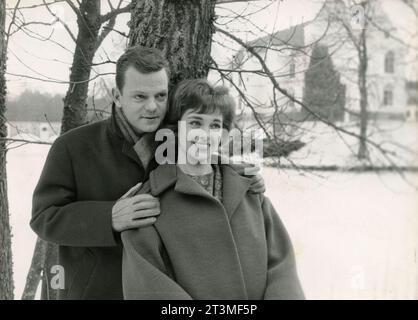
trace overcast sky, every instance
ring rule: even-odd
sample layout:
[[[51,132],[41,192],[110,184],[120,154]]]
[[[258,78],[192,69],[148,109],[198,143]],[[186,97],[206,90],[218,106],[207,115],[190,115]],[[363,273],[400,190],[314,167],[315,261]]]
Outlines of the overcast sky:
[[[7,67],[8,93],[10,97],[14,97],[26,89],[37,90],[54,94],[65,94],[68,84],[69,70],[72,60],[72,53],[75,45],[61,24],[57,23],[52,26],[31,26],[32,32],[31,37],[21,31],[13,35],[10,40],[9,46]],[[275,1],[256,1],[249,4],[243,3],[230,4],[217,7],[218,21],[224,23],[229,21],[228,28],[246,41],[299,23],[313,19],[321,6],[321,1],[317,0],[277,0]],[[384,0],[384,8],[392,21],[400,30],[416,30],[415,21],[410,13],[396,0]],[[126,40],[116,33],[111,33],[96,56],[95,62],[103,61],[108,56],[114,60],[124,51]],[[70,8],[64,3],[58,3],[51,6],[52,10],[69,25],[76,35],[76,18]],[[52,22],[54,19],[45,8],[41,8],[21,10],[26,22],[33,21]],[[221,44],[214,42],[212,55],[220,62],[230,60],[230,51],[224,49],[234,45],[230,42]],[[129,19],[129,14],[123,14],[118,17],[115,29],[128,33],[127,23]],[[114,72],[114,64],[107,65],[93,68],[92,77],[102,73]],[[225,16],[238,13],[251,19],[251,23],[234,21],[230,22]],[[28,6],[43,2],[42,0],[21,0],[21,6]],[[59,44],[48,41],[40,41],[32,37],[48,37]],[[21,74],[46,80],[42,81],[15,76]],[[13,7],[17,0],[6,0],[7,7]],[[103,12],[108,11],[107,1],[103,1]],[[106,80],[112,83],[112,76],[108,76]],[[219,41],[223,40],[218,36],[214,36]],[[57,81],[58,83],[47,81]]]

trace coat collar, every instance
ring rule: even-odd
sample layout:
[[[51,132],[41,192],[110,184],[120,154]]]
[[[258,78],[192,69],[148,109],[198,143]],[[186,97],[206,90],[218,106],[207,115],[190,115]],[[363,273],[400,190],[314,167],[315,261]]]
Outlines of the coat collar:
[[[230,166],[224,165],[222,166],[223,170],[223,202],[226,210],[230,218],[235,211],[239,204],[243,199],[250,187],[251,183],[251,179],[240,175],[233,169]]]
[[[116,122],[115,115],[115,105],[116,104],[112,103],[111,108],[111,114],[109,118],[107,119],[108,123],[108,127],[111,134],[115,135],[121,139],[123,139],[123,135]]]
[[[137,143],[136,145],[133,145],[126,140],[116,121],[115,112],[116,105],[113,102],[111,109],[111,115],[108,121],[108,126],[110,133],[118,137],[122,142],[122,153],[146,169],[148,166],[152,158],[156,148],[156,143],[154,139],[154,133],[148,133],[143,135]]]
[[[150,180],[151,194],[154,196],[158,196],[170,187],[174,185],[174,190],[180,193],[207,198],[214,201],[218,201],[186,174],[175,164],[166,164],[158,166],[150,175]],[[249,189],[251,183],[251,179],[241,176],[232,168],[226,165],[221,165],[223,184],[223,204],[229,217],[231,217]]]

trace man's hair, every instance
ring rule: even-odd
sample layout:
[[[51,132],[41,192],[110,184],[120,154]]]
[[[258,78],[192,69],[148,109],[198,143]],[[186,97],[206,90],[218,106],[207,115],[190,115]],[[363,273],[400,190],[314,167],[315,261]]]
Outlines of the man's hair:
[[[161,51],[155,48],[151,48],[137,45],[129,48],[121,55],[116,64],[116,85],[118,89],[122,92],[125,82],[125,73],[128,68],[132,66],[138,71],[142,73],[147,74],[160,71],[160,70],[165,69],[169,78],[169,65],[167,60]]]
[[[175,127],[187,110],[194,110],[196,113],[209,114],[219,111],[223,117],[223,127],[229,130],[231,127],[235,118],[235,103],[227,88],[223,86],[212,86],[206,79],[192,79],[181,81],[170,93],[166,123]]]

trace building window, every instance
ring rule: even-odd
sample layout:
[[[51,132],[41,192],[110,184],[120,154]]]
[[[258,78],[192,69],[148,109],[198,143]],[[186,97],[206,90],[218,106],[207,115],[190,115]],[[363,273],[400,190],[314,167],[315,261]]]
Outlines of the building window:
[[[384,66],[385,70],[385,73],[394,73],[394,55],[393,51],[389,51],[385,56],[385,62]]]
[[[391,86],[386,86],[384,90],[383,101],[383,105],[386,106],[392,106],[393,104],[393,90]]]
[[[293,59],[293,57],[291,61],[290,60],[289,70],[289,74],[290,78],[294,78],[295,76],[295,63]]]

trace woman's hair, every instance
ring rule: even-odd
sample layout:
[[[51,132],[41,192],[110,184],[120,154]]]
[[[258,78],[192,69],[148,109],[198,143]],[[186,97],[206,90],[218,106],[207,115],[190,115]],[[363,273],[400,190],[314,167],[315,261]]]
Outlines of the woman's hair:
[[[227,88],[223,86],[212,86],[206,79],[191,79],[189,80],[183,80],[171,91],[168,104],[168,108],[165,123],[171,126],[177,126],[178,121],[180,121],[183,115],[189,110],[194,110],[196,113],[209,114],[219,111],[223,117],[223,127],[228,130],[230,130],[233,124],[235,117],[235,103]]]

